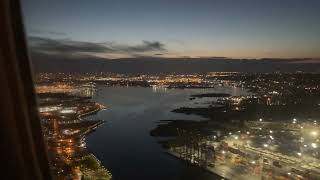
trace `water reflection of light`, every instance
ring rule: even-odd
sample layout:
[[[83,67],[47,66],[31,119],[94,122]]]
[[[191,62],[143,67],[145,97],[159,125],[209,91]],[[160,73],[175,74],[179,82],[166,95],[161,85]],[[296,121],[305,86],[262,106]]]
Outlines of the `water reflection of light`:
[[[167,92],[167,88],[165,86],[161,86],[153,85],[152,87],[152,91],[153,93],[162,92]]]

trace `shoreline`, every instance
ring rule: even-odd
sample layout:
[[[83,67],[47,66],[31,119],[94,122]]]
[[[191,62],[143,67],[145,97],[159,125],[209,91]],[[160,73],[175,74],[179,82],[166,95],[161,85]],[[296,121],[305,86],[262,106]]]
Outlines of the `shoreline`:
[[[84,120],[81,118],[88,116],[89,116],[102,110],[107,109],[106,107],[98,103],[96,104],[99,104],[100,107],[88,112],[81,114],[78,115],[78,119],[80,120]]]
[[[84,141],[86,145],[87,143],[86,137],[95,131],[101,126],[106,123],[106,120],[96,120],[97,122],[89,127],[88,127],[87,131],[86,131],[80,136],[79,141],[79,142]],[[91,152],[87,146],[84,147],[84,149],[89,152],[89,156],[93,158],[98,164],[100,169],[106,172],[106,173],[109,177],[108,176],[109,180],[113,179],[112,178],[112,174],[111,173],[96,156],[92,151]],[[98,103],[95,103],[99,105],[99,108],[97,108],[91,111],[78,115],[79,120],[82,121],[91,121],[93,120],[89,120],[83,119],[84,117],[96,114],[97,113],[102,110],[106,109],[106,107]]]
[[[55,178],[60,179],[60,178],[67,179],[101,179],[110,180],[112,179],[112,175],[96,156],[86,147],[86,139],[88,135],[92,133],[98,128],[106,122],[105,120],[87,119],[85,117],[96,113],[105,108],[103,105],[95,102],[82,101],[77,105],[77,109],[71,114],[63,116],[63,114],[58,114],[55,116],[51,115],[55,120],[53,124],[47,122],[48,136],[49,134],[47,141],[50,154],[50,158],[52,162],[52,171]],[[47,118],[44,116],[49,114],[47,113],[41,118]]]

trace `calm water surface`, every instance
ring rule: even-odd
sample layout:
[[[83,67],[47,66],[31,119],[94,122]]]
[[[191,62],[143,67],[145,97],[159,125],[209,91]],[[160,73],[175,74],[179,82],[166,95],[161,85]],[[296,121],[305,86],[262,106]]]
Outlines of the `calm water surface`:
[[[169,112],[172,110],[184,106],[192,107],[199,106],[206,106],[210,99],[206,98],[198,99],[190,101],[188,97],[192,94],[215,92],[229,93],[233,95],[247,94],[245,90],[239,88],[219,87],[212,89],[158,89],[143,87],[115,87],[99,86],[98,91],[93,100],[98,102],[107,106],[108,110],[102,111],[88,118],[105,120],[108,122],[87,137],[87,146],[102,162],[105,167],[111,171],[114,180],[192,180],[199,180],[220,179],[213,175],[198,168],[188,165],[177,159],[164,153],[163,149],[156,139],[149,134],[152,129],[156,127],[156,123],[160,120],[176,119],[179,120],[200,120],[204,119],[198,116],[180,114]]]

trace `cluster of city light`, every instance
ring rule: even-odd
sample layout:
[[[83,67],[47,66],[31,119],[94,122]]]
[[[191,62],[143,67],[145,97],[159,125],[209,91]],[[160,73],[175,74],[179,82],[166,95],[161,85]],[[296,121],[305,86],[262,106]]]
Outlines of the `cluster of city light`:
[[[64,109],[59,112],[62,114],[72,114],[77,112],[73,109]]]
[[[77,89],[76,86],[70,85],[71,84],[59,83],[55,83],[57,84],[47,85],[37,85],[36,88],[35,87],[37,93],[66,93],[74,91]]]
[[[314,152],[312,149],[317,149],[320,146],[318,145],[319,139],[317,139],[317,138],[319,134],[317,127],[311,126],[309,122],[303,122],[305,123],[298,122],[297,118],[293,118],[291,123],[296,124],[293,126],[288,123],[286,127],[297,128],[301,128],[301,130],[302,136],[305,132],[309,133],[304,135],[306,135],[310,134],[310,135],[309,139],[308,136],[302,137],[301,142],[308,142],[311,144],[303,144],[303,147],[306,148],[310,147],[311,149],[306,149],[301,151],[295,152],[297,157],[301,158],[312,157],[312,154],[309,154],[303,155],[303,152]],[[228,144],[232,146],[234,145],[237,147],[241,147],[246,144],[246,147],[255,148],[250,146],[251,143],[249,139],[245,138],[254,137],[255,132],[254,134],[249,131],[242,132],[248,136],[241,136],[241,132],[240,130],[236,132],[228,132],[228,134],[230,138],[225,139],[225,140]],[[274,146],[269,143],[275,140],[275,139],[274,135],[278,135],[279,132],[267,127],[271,123],[267,121],[263,127],[270,130],[267,130],[268,134],[267,135],[263,135],[266,131],[259,131],[258,136],[263,137],[267,136],[270,140],[268,142],[262,143],[262,147],[265,149],[260,151],[265,152],[272,152],[276,153],[277,146],[278,145]],[[257,129],[262,130],[262,126],[261,125],[264,119],[260,118],[257,124],[254,123],[252,124],[259,125]],[[282,154],[280,155],[288,159],[292,160],[296,157],[292,157]],[[221,151],[222,155],[228,153],[224,150]],[[251,164],[255,164],[257,162],[253,160],[254,161],[250,161]],[[281,133],[286,133],[282,129]],[[288,172],[288,175],[292,173]],[[244,143],[241,141],[244,140]]]
[[[62,109],[62,107],[60,106],[47,106],[45,107],[40,107],[39,110],[40,113],[49,112],[57,111]]]
[[[297,119],[295,118],[294,118],[292,123],[295,124],[297,123]]]
[[[245,97],[243,96],[238,96],[240,97],[235,97],[225,98],[228,100],[233,101],[231,102],[235,105],[239,105],[244,98],[245,100]]]
[[[64,131],[63,129],[63,134],[68,135],[72,135],[80,132],[80,130],[75,130],[65,129]]]
[[[317,148],[317,144],[315,143],[311,143],[311,147],[313,148]]]

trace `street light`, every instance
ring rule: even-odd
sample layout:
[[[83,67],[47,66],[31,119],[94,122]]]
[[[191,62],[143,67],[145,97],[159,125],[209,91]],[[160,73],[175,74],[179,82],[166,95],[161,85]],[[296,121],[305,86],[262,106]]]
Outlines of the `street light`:
[[[293,118],[293,124],[296,124],[296,120],[297,122],[296,118]]]
[[[313,131],[312,130],[311,135],[316,136],[318,135],[318,132],[317,131]]]
[[[317,148],[317,144],[315,143],[311,143],[311,145],[313,148]]]
[[[268,144],[265,144],[262,146],[267,147],[268,147]]]

